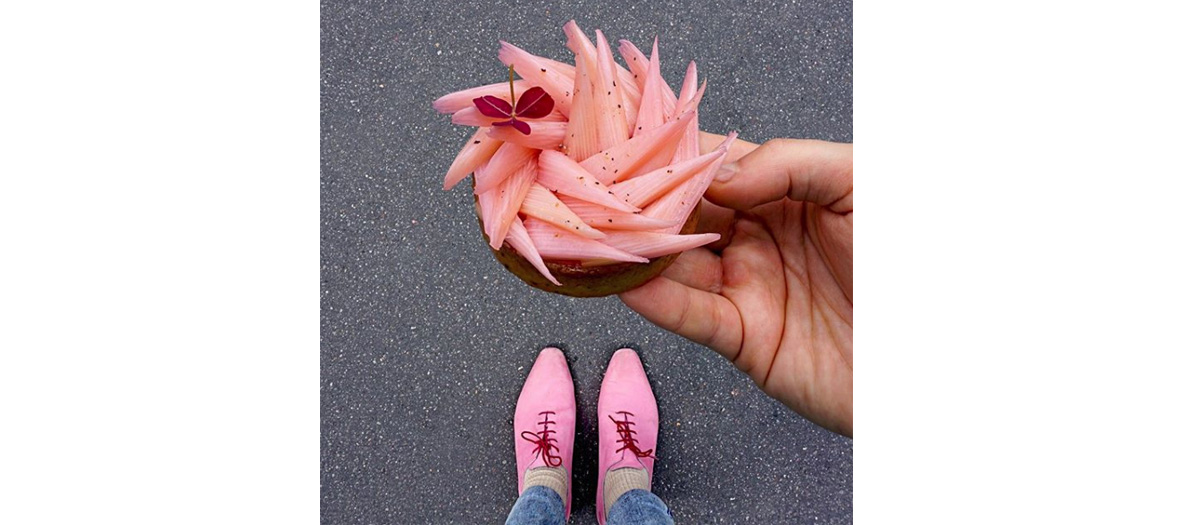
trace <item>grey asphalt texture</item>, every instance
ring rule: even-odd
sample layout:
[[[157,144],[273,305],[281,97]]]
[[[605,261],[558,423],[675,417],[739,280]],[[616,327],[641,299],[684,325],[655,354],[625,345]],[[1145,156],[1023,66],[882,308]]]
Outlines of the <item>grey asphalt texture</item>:
[[[470,133],[431,109],[431,101],[450,91],[502,80],[506,73],[495,57],[500,38],[537,54],[571,61],[560,26],[572,17],[587,31],[600,27],[612,42],[624,37],[647,49],[658,34],[664,73],[676,91],[690,58],[710,84],[700,110],[702,129],[720,133],[736,129],[743,139],[760,142],[780,135],[852,142],[852,5],[851,1],[750,3],[726,0],[706,3],[666,2],[655,9],[627,3],[571,2],[558,7],[538,2],[323,2],[321,25],[321,206],[322,292],[321,520],[325,523],[503,523],[516,497],[512,420],[515,399],[537,352],[547,344],[564,348],[576,383],[579,417],[575,457],[572,524],[594,524],[597,437],[594,416],[600,379],[614,350],[628,345],[640,351],[659,403],[661,424],[653,488],[680,523],[850,523],[852,519],[852,441],[819,428],[761,392],[746,376],[712,351],[650,325],[615,298],[573,299],[530,289],[498,264],[481,239],[468,186],[442,191],[442,175]]]

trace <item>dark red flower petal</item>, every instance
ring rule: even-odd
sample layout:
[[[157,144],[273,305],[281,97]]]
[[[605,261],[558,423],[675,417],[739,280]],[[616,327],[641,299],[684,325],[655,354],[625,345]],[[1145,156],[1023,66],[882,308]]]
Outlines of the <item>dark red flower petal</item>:
[[[525,135],[529,135],[531,132],[531,127],[525,122],[511,118],[510,123],[519,131]]]
[[[512,115],[512,105],[508,101],[489,95],[478,98],[472,100],[475,106],[483,115],[494,118],[510,118]]]
[[[505,126],[512,126],[526,136],[531,133],[531,128],[524,122],[515,119],[511,119],[507,121],[493,122],[492,125],[500,127]]]
[[[521,97],[517,100],[516,109],[516,116],[526,118],[541,118],[549,114],[554,107],[554,99],[540,87],[532,87],[524,92]]]

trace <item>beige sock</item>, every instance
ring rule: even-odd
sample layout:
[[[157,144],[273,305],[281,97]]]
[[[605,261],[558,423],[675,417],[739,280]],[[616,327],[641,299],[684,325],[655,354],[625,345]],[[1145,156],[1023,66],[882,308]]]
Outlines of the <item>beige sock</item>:
[[[563,467],[538,467],[526,470],[523,489],[533,486],[542,486],[550,488],[559,494],[564,504],[569,504],[566,500],[567,496],[567,483],[568,477],[566,471]]]
[[[647,472],[643,469],[629,468],[622,468],[608,471],[605,479],[603,492],[607,514],[615,502],[625,493],[633,489],[649,490],[649,480]]]

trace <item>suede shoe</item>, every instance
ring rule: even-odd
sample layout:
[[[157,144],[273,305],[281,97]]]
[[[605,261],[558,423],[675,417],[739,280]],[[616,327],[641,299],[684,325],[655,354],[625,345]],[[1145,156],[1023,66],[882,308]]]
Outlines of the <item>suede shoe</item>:
[[[566,474],[566,519],[569,520],[572,485],[571,478],[574,443],[576,410],[573,382],[562,350],[550,347],[542,350],[535,361],[518,399],[514,420],[515,445],[518,475],[518,496],[523,490],[526,470],[537,467],[563,467]]]
[[[649,491],[655,459],[655,452],[658,433],[658,413],[656,401],[639,357],[634,350],[624,348],[615,352],[604,376],[598,403],[599,468],[596,509],[599,525],[605,524],[606,514],[604,495],[604,486],[608,472],[620,468],[644,469],[647,473]]]

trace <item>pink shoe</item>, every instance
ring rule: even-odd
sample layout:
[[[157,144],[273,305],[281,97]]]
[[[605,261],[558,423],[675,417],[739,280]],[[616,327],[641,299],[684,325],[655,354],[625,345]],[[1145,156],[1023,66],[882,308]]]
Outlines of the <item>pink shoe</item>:
[[[515,443],[518,477],[518,495],[522,492],[526,470],[536,467],[563,467],[566,472],[566,519],[569,519],[572,485],[570,477],[574,444],[576,407],[573,382],[562,350],[550,347],[542,350],[536,359],[517,402],[514,421]]]
[[[625,348],[615,352],[604,376],[598,403],[599,469],[597,492],[597,518],[600,525],[605,524],[606,514],[604,495],[604,485],[608,471],[620,468],[637,468],[647,471],[649,491],[654,464],[656,444],[658,433],[658,413],[656,401],[639,357],[633,350]]]

